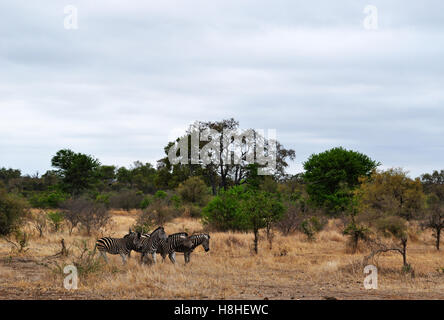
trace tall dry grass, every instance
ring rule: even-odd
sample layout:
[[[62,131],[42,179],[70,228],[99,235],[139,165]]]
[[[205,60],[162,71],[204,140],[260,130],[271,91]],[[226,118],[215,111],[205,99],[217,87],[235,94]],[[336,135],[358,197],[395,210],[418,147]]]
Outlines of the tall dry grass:
[[[315,241],[307,241],[306,237],[299,233],[287,236],[277,233],[271,251],[263,233],[259,245],[259,255],[253,253],[253,234],[211,232],[210,252],[206,252],[200,247],[192,254],[191,263],[185,266],[182,254],[177,254],[177,265],[172,265],[168,258],[164,263],[159,255],[157,264],[152,266],[140,265],[138,253],[133,253],[128,265],[123,265],[119,256],[109,256],[110,264],[104,265],[101,261],[98,269],[80,276],[78,292],[93,298],[122,299],[234,299],[268,298],[283,299],[300,299],[321,298],[326,295],[342,298],[378,298],[425,297],[440,298],[444,288],[443,274],[441,270],[444,266],[443,256],[433,248],[433,240],[429,232],[416,232],[408,246],[408,260],[415,270],[414,276],[401,273],[402,257],[395,253],[381,254],[374,262],[379,268],[379,289],[371,292],[363,289],[364,276],[362,260],[366,252],[364,247],[356,254],[347,253],[347,239],[340,231],[338,222],[333,220],[317,236]],[[31,281],[13,275],[21,270],[0,270],[12,280],[3,284],[32,290],[36,286],[50,290],[62,291],[63,274],[54,269],[55,264],[61,266],[72,261],[81,254],[82,240],[90,248],[94,247],[95,239],[105,233],[112,236],[123,236],[136,221],[137,212],[115,212],[107,229],[90,238],[77,231],[71,236],[65,230],[59,233],[47,232],[43,238],[39,238],[36,232],[31,236],[28,251],[20,255],[37,262],[36,267],[40,277]],[[167,233],[186,231],[190,233],[202,232],[204,228],[198,219],[178,218],[164,225]],[[60,240],[65,239],[70,256],[50,258],[60,251]],[[4,258],[13,255],[10,245],[0,241],[0,256]],[[32,226],[28,225],[25,229],[32,234]],[[42,263],[48,266],[41,268]]]

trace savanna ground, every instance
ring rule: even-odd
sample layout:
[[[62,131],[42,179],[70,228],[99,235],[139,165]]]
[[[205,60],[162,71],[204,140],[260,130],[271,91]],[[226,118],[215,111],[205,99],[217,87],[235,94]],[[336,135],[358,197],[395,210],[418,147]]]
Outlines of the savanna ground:
[[[205,252],[201,246],[192,254],[191,263],[185,266],[182,254],[177,254],[177,265],[172,265],[168,258],[164,263],[158,255],[158,264],[150,266],[139,264],[139,254],[134,251],[127,265],[123,265],[120,256],[109,256],[109,264],[97,263],[87,272],[80,272],[78,290],[68,291],[63,287],[63,267],[78,259],[82,251],[81,240],[86,240],[89,248],[93,248],[97,235],[89,237],[80,234],[76,229],[71,236],[66,229],[57,233],[45,233],[41,239],[36,232],[31,237],[26,252],[18,253],[11,244],[0,239],[0,299],[444,299],[444,254],[435,250],[431,234],[417,230],[411,237],[408,247],[408,261],[414,269],[414,275],[401,273],[402,257],[396,253],[385,253],[372,261],[378,268],[378,290],[365,290],[363,284],[364,277],[362,259],[369,252],[364,249],[352,255],[347,248],[347,238],[340,233],[337,221],[331,220],[326,229],[318,234],[315,242],[308,242],[302,234],[284,236],[276,233],[271,251],[263,235],[260,242],[258,255],[253,254],[252,248],[253,234],[211,232],[210,252]],[[127,233],[129,227],[135,223],[137,212],[114,211],[112,220],[103,235],[120,237]],[[178,218],[164,226],[167,233],[186,231],[190,233],[202,231],[200,220],[188,218]],[[63,237],[69,252],[68,256],[57,255],[61,250],[60,242]]]

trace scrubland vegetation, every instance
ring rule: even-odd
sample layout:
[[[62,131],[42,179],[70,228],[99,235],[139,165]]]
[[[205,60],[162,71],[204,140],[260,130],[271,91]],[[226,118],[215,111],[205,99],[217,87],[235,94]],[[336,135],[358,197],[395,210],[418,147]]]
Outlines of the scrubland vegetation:
[[[94,157],[66,149],[58,151],[50,161],[54,169],[42,175],[25,176],[17,169],[0,168],[0,298],[136,298],[140,299],[189,298],[272,298],[276,299],[363,298],[442,298],[444,263],[440,249],[441,231],[444,227],[444,171],[438,171],[413,179],[401,168],[379,170],[380,163],[357,151],[335,148],[312,156],[304,162],[304,172],[292,176],[285,172],[288,162],[294,159],[295,152],[277,143],[277,166],[271,176],[258,175],[259,165],[246,163],[245,158],[240,164],[214,163],[205,166],[190,164],[171,164],[167,157],[159,160],[156,167],[136,161],[131,168],[104,165]],[[196,250],[190,263],[186,266],[178,254],[176,266],[167,261],[150,266],[140,265],[135,251],[127,265],[122,265],[120,257],[110,257],[110,263],[106,265],[93,250],[96,239],[103,236],[122,237],[132,228],[141,232],[149,232],[161,224],[168,234],[183,231],[190,233],[207,232],[211,234],[210,251]],[[63,267],[73,263],[79,271],[79,290],[70,292],[63,288]],[[378,290],[363,290],[364,266],[371,263],[378,267]],[[230,119],[219,122],[200,123],[198,128],[237,128],[238,122]],[[169,143],[164,150],[166,155],[173,143]]]

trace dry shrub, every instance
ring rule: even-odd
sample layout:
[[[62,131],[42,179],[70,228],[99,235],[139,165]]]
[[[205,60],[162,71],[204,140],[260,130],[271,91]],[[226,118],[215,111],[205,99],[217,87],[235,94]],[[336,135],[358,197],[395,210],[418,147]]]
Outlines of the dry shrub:
[[[341,266],[338,267],[338,270],[343,273],[348,274],[355,276],[362,276],[363,274],[364,267],[365,267],[360,259],[354,259],[349,263],[345,265]]]
[[[225,240],[225,244],[230,247],[245,247],[245,242],[240,240],[240,239],[232,235],[229,235]]]

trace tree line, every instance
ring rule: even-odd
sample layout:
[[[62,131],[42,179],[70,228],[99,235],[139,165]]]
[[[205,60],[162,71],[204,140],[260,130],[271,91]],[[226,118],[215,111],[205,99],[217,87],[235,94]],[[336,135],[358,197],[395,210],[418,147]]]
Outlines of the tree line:
[[[304,233],[309,241],[314,240],[329,218],[339,218],[343,223],[343,233],[349,237],[351,251],[357,251],[360,241],[375,247],[372,252],[397,251],[403,255],[404,267],[408,268],[406,255],[409,225],[415,221],[423,228],[432,229],[436,248],[440,249],[440,237],[444,224],[444,170],[427,173],[413,179],[400,168],[379,170],[381,163],[359,152],[338,147],[310,156],[303,164],[304,172],[293,175],[286,173],[288,163],[295,159],[295,152],[277,142],[276,169],[268,176],[257,175],[260,165],[247,163],[245,157],[239,164],[223,163],[202,165],[192,164],[171,164],[167,156],[174,140],[164,147],[165,156],[154,165],[137,161],[129,168],[103,164],[93,156],[75,152],[68,149],[59,150],[51,159],[52,169],[42,175],[22,175],[20,169],[0,168],[0,234],[7,235],[17,228],[27,208],[58,209],[62,218],[69,222],[70,231],[81,226],[89,234],[109,221],[109,208],[129,210],[142,209],[136,227],[143,231],[157,224],[162,224],[180,215],[187,215],[201,219],[207,227],[216,230],[233,230],[254,233],[254,252],[258,251],[259,231],[263,228],[271,248],[274,229],[288,235],[297,231]],[[186,135],[193,129],[203,130],[209,128],[222,132],[224,128],[235,129],[240,125],[233,118],[216,122],[198,122],[192,125]]]

